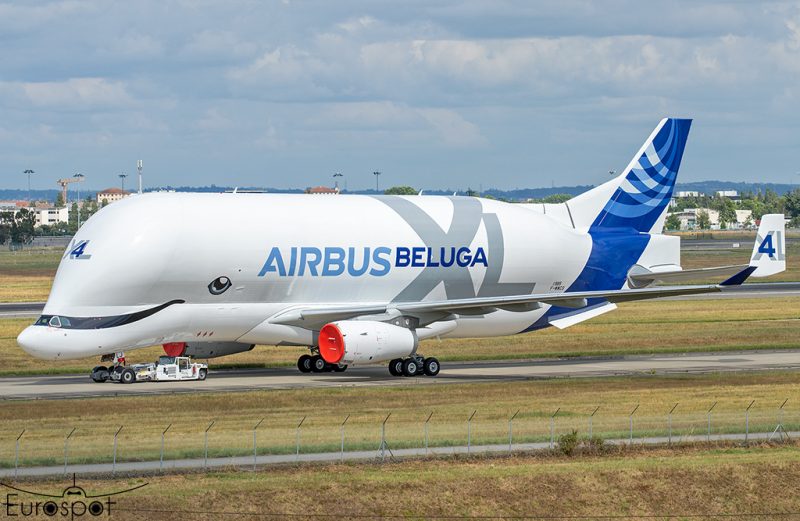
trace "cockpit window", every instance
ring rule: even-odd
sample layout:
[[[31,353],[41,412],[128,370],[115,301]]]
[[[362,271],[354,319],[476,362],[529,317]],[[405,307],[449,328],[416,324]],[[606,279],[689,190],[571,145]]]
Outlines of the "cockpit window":
[[[184,300],[174,300],[158,306],[138,312],[123,315],[100,317],[68,317],[53,315],[43,315],[36,321],[34,325],[70,329],[103,329],[121,326],[141,320],[150,316],[174,304],[181,304],[185,302]]]

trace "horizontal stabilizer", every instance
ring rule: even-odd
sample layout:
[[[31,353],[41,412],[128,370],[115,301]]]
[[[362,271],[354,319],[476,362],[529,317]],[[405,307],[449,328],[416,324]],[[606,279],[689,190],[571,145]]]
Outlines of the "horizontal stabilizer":
[[[695,269],[685,270],[678,270],[658,272],[632,273],[627,276],[632,283],[632,287],[641,287],[653,282],[657,281],[669,283],[697,280],[713,277],[730,277],[741,272],[750,266],[746,264],[744,265],[735,265]]]

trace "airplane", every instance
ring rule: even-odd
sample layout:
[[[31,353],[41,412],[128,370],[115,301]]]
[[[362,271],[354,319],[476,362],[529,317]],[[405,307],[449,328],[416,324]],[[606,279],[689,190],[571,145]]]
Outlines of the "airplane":
[[[565,328],[614,310],[617,303],[672,296],[716,292],[749,278],[773,275],[786,269],[784,217],[776,214],[762,217],[749,264],[684,271],[680,265],[680,237],[661,234],[692,120],[668,118],[661,120],[624,170],[613,179],[560,204],[514,204],[474,197],[228,193],[153,193],[135,195],[101,209],[81,227],[62,257],[43,315],[17,337],[20,347],[35,357],[58,361],[100,355],[162,344],[168,356],[216,357],[251,350],[256,344],[306,346],[310,350],[297,361],[301,372],[344,371],[348,366],[387,363],[394,376],[437,375],[440,361],[417,352],[421,340],[432,338],[467,338],[512,335],[550,327]],[[728,277],[720,284],[658,286],[713,276]]]

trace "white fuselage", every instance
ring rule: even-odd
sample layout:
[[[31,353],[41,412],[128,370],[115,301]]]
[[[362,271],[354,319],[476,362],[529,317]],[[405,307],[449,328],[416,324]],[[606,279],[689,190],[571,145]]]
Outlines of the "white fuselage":
[[[270,323],[270,319],[298,307],[436,300],[565,291],[583,271],[592,250],[592,236],[525,206],[471,197],[319,195],[156,193],[131,197],[105,207],[80,228],[61,262],[43,315],[66,317],[122,317],[180,300],[143,319],[107,328],[30,327],[18,338],[25,351],[43,358],[76,358],[171,342],[224,341],[274,345],[284,344],[315,345],[315,330]],[[457,316],[431,333],[453,337],[494,336],[521,332],[536,322],[547,310],[547,305],[527,312],[496,311],[486,315]],[[222,276],[231,286],[219,295],[212,294],[208,284]]]

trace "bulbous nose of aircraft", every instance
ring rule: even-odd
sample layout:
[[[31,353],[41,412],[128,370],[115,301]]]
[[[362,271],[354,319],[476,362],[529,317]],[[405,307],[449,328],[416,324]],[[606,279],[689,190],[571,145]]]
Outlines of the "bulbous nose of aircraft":
[[[37,358],[54,360],[60,358],[62,354],[61,349],[58,345],[57,339],[58,333],[53,331],[48,331],[48,327],[38,326],[29,326],[21,332],[17,338],[18,345],[27,353]]]

